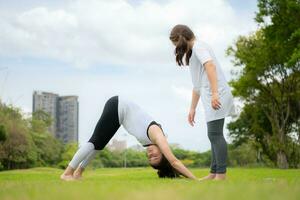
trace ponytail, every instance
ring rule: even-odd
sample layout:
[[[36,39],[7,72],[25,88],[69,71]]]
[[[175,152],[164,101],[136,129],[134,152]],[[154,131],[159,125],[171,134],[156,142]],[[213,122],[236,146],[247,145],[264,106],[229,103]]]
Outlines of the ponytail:
[[[187,43],[196,37],[194,35],[190,28],[185,25],[176,25],[172,30],[170,36],[170,40],[177,43],[176,46],[175,50],[176,62],[179,66],[184,66],[183,60],[182,60],[185,55],[185,64],[188,65],[189,65],[189,61],[192,54],[192,50]]]
[[[188,48],[188,44],[185,38],[181,35],[180,34],[175,50],[176,61],[179,66],[183,66],[184,64],[182,60],[184,56],[187,51]]]

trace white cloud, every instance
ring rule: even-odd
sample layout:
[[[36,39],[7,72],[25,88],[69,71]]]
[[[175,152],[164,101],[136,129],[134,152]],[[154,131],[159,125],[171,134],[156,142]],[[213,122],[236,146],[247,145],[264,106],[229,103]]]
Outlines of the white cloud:
[[[224,57],[224,50],[237,35],[254,29],[250,19],[243,16],[238,16],[228,2],[224,0],[215,0],[205,1],[191,0],[183,1],[177,0],[165,2],[163,5],[153,1],[142,1],[138,6],[134,6],[124,0],[105,1],[89,0],[77,0],[75,1],[66,1],[58,8],[51,8],[38,6],[19,12],[14,12],[0,16],[0,44],[1,48],[0,55],[16,57],[25,56],[55,59],[70,63],[82,69],[98,63],[110,63],[131,66],[153,63],[158,64],[173,64],[172,47],[168,39],[169,31],[176,23],[187,23],[201,39],[205,40],[213,46],[222,61]]]

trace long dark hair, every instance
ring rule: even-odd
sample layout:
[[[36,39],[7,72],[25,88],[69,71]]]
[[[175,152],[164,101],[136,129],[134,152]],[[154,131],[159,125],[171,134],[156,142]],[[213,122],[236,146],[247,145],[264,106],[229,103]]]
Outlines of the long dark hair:
[[[183,66],[184,64],[182,60],[185,54],[185,61],[186,65],[189,65],[189,61],[192,54],[192,50],[188,45],[188,41],[190,41],[195,38],[195,36],[191,29],[188,26],[179,24],[175,26],[174,26],[170,34],[170,35],[169,39],[173,42],[177,42],[175,50],[176,61],[179,66]]]
[[[169,162],[165,157],[163,154],[160,163],[156,165],[150,165],[155,169],[157,169],[157,174],[159,178],[176,178],[180,177],[179,173],[175,171]]]

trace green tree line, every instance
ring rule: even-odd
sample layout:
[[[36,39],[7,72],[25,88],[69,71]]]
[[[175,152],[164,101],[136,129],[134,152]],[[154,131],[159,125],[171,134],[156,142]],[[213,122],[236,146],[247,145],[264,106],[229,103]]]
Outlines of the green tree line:
[[[61,168],[65,168],[78,148],[76,143],[63,144],[57,139],[52,136],[48,131],[48,127],[51,125],[52,121],[49,115],[41,111],[33,113],[31,118],[25,118],[20,109],[0,103],[0,170],[18,169],[45,166]],[[106,148],[99,152],[95,158],[88,166],[94,168],[109,167],[144,167],[148,166],[146,152],[129,148],[123,151],[116,151],[112,152]],[[255,148],[251,149],[249,145],[242,145],[236,148],[231,145],[229,147],[229,166],[258,166]],[[189,167],[210,167],[210,151],[201,153],[194,151],[185,150],[174,146],[172,149],[174,153],[183,163]]]

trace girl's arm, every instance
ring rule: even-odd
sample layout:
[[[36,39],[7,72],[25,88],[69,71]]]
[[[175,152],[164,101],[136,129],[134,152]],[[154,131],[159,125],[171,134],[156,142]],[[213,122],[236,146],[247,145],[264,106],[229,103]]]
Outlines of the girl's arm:
[[[149,129],[149,136],[152,142],[158,146],[161,152],[166,158],[174,169],[179,173],[186,177],[187,178],[193,179],[197,179],[182,163],[181,161],[176,158],[172,152],[164,135],[160,127],[159,127],[155,125],[151,125]]]
[[[190,110],[188,116],[188,121],[192,127],[193,125],[194,127],[195,122],[194,120],[196,112],[196,109],[200,96],[194,89],[192,92],[192,98]]]
[[[219,101],[218,88],[217,77],[216,68],[215,64],[211,61],[209,61],[204,64],[204,66],[210,83],[212,95],[211,103],[212,107],[216,110],[220,108],[221,104]]]

